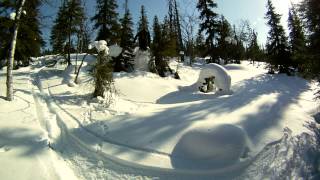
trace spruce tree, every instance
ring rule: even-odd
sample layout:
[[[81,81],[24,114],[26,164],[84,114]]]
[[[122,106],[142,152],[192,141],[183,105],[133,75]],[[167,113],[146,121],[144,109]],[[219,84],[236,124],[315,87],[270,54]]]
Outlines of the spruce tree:
[[[119,35],[120,26],[118,22],[118,14],[116,10],[118,6],[116,2],[116,0],[97,0],[96,3],[97,4],[96,9],[96,14],[91,19],[94,23],[94,28],[98,30],[98,36],[97,34],[96,40],[105,40],[111,45],[117,43],[119,43],[120,40]]]
[[[319,82],[320,80],[320,50],[319,52],[320,46],[320,5],[319,7],[320,1],[318,0],[303,0],[299,6],[299,10],[302,15],[304,21],[306,25],[308,32],[308,54],[307,61],[305,64],[304,71],[308,72],[307,75],[318,78]]]
[[[164,58],[167,54],[166,50],[168,49],[167,45],[168,45],[167,41],[169,40],[168,37],[169,36],[168,34],[169,32],[164,32],[165,28],[168,31],[169,31],[169,22],[167,18],[165,18],[166,23],[163,24],[161,25],[159,21],[157,16],[154,17],[153,26],[153,35],[152,52],[155,59],[155,65],[157,73],[162,77],[165,77],[168,66]],[[164,28],[164,24],[168,27]]]
[[[298,66],[300,71],[302,71],[305,62],[304,62],[306,58],[305,53],[307,49],[306,48],[306,40],[303,29],[302,24],[300,20],[294,7],[293,7],[289,10],[288,23],[289,28],[290,32],[289,34],[290,40],[290,51],[292,59],[294,62],[296,66]]]
[[[146,13],[144,5],[141,6],[140,15],[140,19],[139,19],[137,32],[139,32],[143,30],[147,30],[148,32],[149,27],[148,29],[149,24]]]
[[[128,0],[126,0],[125,3],[125,12],[124,16],[121,20],[120,18],[121,25],[120,36],[121,34],[120,41],[120,45],[123,49],[122,53],[118,57],[114,58],[115,63],[114,66],[114,71],[117,72],[124,71],[131,72],[133,69],[133,56],[134,58],[133,51],[134,43],[133,26],[132,17],[128,7]]]
[[[248,59],[249,57],[253,62],[261,60],[260,58],[262,58],[262,53],[260,47],[259,47],[257,38],[258,34],[254,31],[252,33],[252,37],[250,42],[249,45],[247,52]]]
[[[160,53],[161,46],[160,48],[162,38],[161,31],[161,26],[159,22],[159,20],[157,16],[154,16],[153,23],[153,27],[152,25],[153,30],[152,39],[152,44],[151,48],[153,56],[155,56],[155,58],[159,57],[160,55],[159,51]]]
[[[267,24],[270,26],[270,30],[268,34],[267,45],[267,52],[270,60],[271,70],[270,68],[271,73],[276,67],[276,69],[280,66],[280,72],[283,71],[287,71],[288,66],[291,65],[289,56],[288,51],[287,37],[286,37],[284,29],[280,23],[281,17],[281,15],[275,12],[275,8],[272,3],[271,0],[268,0],[267,4],[267,8],[266,19],[268,20]]]
[[[128,8],[128,0],[126,0],[125,7],[125,12],[124,17],[120,20],[121,22],[121,29],[120,34],[121,32],[120,46],[126,50],[130,50],[131,51],[134,45],[133,25],[132,18],[131,14]]]
[[[218,56],[219,56],[226,61],[224,62],[227,64],[230,57],[231,51],[230,53],[231,47],[231,42],[227,40],[230,39],[231,39],[231,31],[232,31],[230,23],[226,20],[224,16],[221,16],[221,18],[219,24],[219,30],[218,28],[219,37],[217,38],[218,44]]]
[[[217,18],[218,18],[218,14],[212,10],[217,7],[217,2],[216,4],[214,0],[199,0],[197,6],[197,8],[200,12],[200,19],[201,21],[200,25],[200,29],[199,29],[202,34],[203,31],[207,35],[206,40],[206,45],[207,43],[209,53],[208,53],[211,57],[211,62],[213,62],[216,57],[215,53],[214,55],[215,41],[217,36],[218,28],[218,23],[219,25]]]
[[[67,36],[67,19],[66,14],[68,10],[66,1],[64,1],[62,5],[59,8],[56,19],[54,20],[54,24],[51,30],[50,41],[50,43],[52,47],[52,51],[55,53],[62,53],[64,50],[64,46],[66,42]]]
[[[184,50],[181,28],[180,17],[178,7],[176,0],[168,0],[168,23],[167,21],[170,33],[170,43],[172,42],[176,43],[175,47],[175,51],[177,51],[171,55],[172,57],[175,56],[179,55],[179,52]],[[181,56],[181,60],[184,61],[184,56]]]
[[[84,10],[81,4],[81,0],[71,0],[69,1],[64,1],[62,5],[59,9],[59,11],[53,27],[51,33],[51,43],[55,52],[64,53],[68,54],[67,55],[67,61],[68,65],[71,65],[71,55],[72,49],[76,49],[73,47],[72,38],[74,36],[76,37],[81,33],[85,18]]]

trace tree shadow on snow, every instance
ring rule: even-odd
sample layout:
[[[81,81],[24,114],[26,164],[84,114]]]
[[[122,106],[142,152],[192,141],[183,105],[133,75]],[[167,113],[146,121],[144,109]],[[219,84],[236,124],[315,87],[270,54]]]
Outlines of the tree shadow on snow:
[[[5,129],[1,128],[0,131],[0,149],[5,150],[3,151],[9,152],[16,149],[17,147],[19,150],[19,155],[25,157],[31,157],[44,151],[48,148],[46,140],[42,138],[42,135],[31,130],[24,128],[14,128],[16,129],[7,128]]]

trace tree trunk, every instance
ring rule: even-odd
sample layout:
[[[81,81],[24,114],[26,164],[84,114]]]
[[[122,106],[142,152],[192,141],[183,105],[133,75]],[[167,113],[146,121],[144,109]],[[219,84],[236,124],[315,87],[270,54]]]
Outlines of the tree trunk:
[[[179,55],[181,50],[182,51],[184,50],[182,36],[181,27],[180,22],[179,13],[176,1],[174,1],[175,10],[176,22],[178,37],[179,49]],[[184,62],[184,55],[181,55],[181,61]]]
[[[21,2],[19,8],[17,12],[14,25],[14,31],[11,44],[10,50],[10,54],[9,59],[7,63],[7,83],[6,81],[7,89],[7,99],[8,101],[12,101],[13,99],[13,79],[12,72],[14,61],[15,52],[16,46],[17,37],[19,25],[20,18],[22,13],[22,10],[26,0],[21,0]]]
[[[78,85],[78,77],[83,64],[84,60],[88,54],[86,53],[83,57],[80,65],[79,68],[77,68],[76,76],[74,81],[76,85],[77,83]]]

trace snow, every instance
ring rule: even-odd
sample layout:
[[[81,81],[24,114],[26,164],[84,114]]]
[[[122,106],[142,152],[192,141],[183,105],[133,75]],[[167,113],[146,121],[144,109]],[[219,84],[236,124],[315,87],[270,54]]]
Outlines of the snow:
[[[54,67],[46,67],[44,62],[57,56],[38,57],[33,66],[14,71],[15,102],[8,102],[0,98],[0,164],[7,164],[0,171],[0,179],[211,179],[230,179],[234,178],[247,179],[281,179],[288,178],[297,179],[312,176],[312,164],[308,158],[312,158],[316,152],[315,141],[312,134],[305,124],[314,120],[314,116],[317,112],[317,105],[314,99],[315,84],[299,77],[291,77],[284,75],[268,75],[263,63],[256,63],[255,66],[246,61],[239,65],[231,64],[224,66],[214,64],[204,65],[198,62],[191,67],[175,61],[170,62],[171,69],[179,68],[180,80],[169,77],[163,78],[146,71],[147,53],[136,50],[138,65],[138,69],[132,73],[114,73],[114,83],[117,93],[113,95],[112,105],[108,105],[103,98],[92,99],[91,95],[94,88],[89,71],[95,61],[93,56],[87,57],[79,76],[79,85],[72,85],[74,77],[74,65],[67,68],[62,65]],[[202,93],[194,86],[207,75],[216,77],[215,85],[220,89],[230,90],[234,93]],[[5,67],[0,73],[0,96],[5,96]],[[101,47],[107,44],[101,43]]]
[[[94,46],[98,51],[99,52],[105,51],[105,54],[109,54],[109,49],[107,45],[107,42],[104,40],[99,40],[101,41],[96,41],[90,44],[89,45],[88,49],[92,49]]]
[[[16,14],[17,13],[13,12],[12,13],[11,12],[9,16],[11,20],[15,20],[16,16]]]
[[[233,125],[227,124],[223,124],[208,130],[203,128],[199,129],[193,129],[185,133],[181,138],[173,150],[172,155],[176,157],[172,159],[172,163],[174,167],[178,168],[187,169],[196,169],[200,170],[207,169],[211,169],[217,167],[226,167],[239,162],[241,157],[245,155],[245,151],[250,148],[249,147],[248,139],[246,133],[243,129]]]
[[[112,57],[118,57],[121,53],[123,49],[118,45],[116,43],[115,45],[109,46],[109,50],[111,58]]]
[[[135,55],[134,62],[134,69],[138,71],[149,71],[148,62],[149,64],[150,58],[150,54],[149,50],[145,51],[139,49],[139,47],[136,47],[133,54]]]
[[[215,77],[214,80],[214,84],[219,92],[219,89],[225,93],[229,93],[231,92],[230,87],[231,89],[231,78],[226,69],[220,65],[212,63],[213,64],[208,64],[204,65],[200,73],[196,86],[197,89],[205,83],[205,78],[212,77],[212,76]]]

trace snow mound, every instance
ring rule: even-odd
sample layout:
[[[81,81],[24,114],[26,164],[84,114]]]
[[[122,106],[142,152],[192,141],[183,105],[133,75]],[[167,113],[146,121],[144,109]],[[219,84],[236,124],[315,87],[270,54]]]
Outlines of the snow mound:
[[[194,129],[190,131],[183,135],[175,147],[172,153],[172,160],[171,160],[173,167],[180,169],[206,169],[223,168],[237,163],[244,154],[248,149],[249,144],[246,132],[242,129],[234,125],[224,124],[225,125],[220,125],[210,130],[206,129]]]
[[[226,69],[220,65],[212,63],[213,64],[211,64],[204,65],[203,69],[200,72],[198,80],[196,83],[197,88],[203,85],[204,82],[205,84],[205,78],[211,77],[213,76],[215,77],[214,82],[215,85],[218,90],[222,90],[223,92],[228,93],[230,92],[231,84],[231,78]]]
[[[134,66],[135,70],[144,71],[149,71],[148,64],[150,60],[150,53],[147,49],[147,51],[140,50],[137,46],[137,48],[135,48],[134,53],[135,56],[134,61]]]

